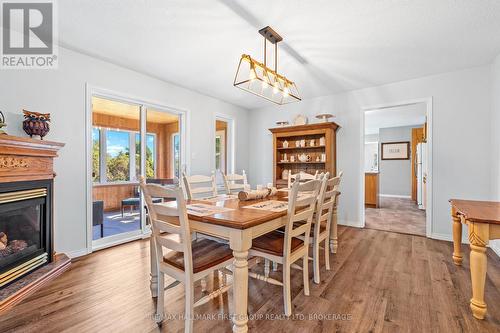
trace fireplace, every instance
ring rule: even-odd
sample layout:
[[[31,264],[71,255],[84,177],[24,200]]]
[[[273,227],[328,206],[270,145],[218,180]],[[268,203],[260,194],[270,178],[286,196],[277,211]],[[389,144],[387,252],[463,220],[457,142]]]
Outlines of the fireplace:
[[[64,253],[55,253],[53,245],[54,235],[54,220],[53,216],[54,204],[53,188],[55,175],[54,170],[54,161],[64,144],[56,142],[19,137],[4,134],[0,134],[0,316],[34,292],[42,288],[69,268],[71,261]],[[65,221],[55,221],[59,224]]]
[[[0,184],[0,289],[43,265],[52,261],[51,234],[51,210],[52,180],[39,180],[39,181],[4,183]]]

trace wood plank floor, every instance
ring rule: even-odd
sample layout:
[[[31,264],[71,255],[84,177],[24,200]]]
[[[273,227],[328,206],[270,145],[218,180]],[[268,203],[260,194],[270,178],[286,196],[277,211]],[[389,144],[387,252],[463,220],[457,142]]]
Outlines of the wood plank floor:
[[[252,332],[500,332],[500,260],[488,249],[488,268],[486,286],[486,301],[488,305],[488,315],[484,321],[475,320],[468,309],[471,292],[467,246],[463,245],[464,255],[463,267],[456,267],[451,261],[452,243],[432,240],[423,237],[373,230],[340,227],[340,252],[331,259],[332,271],[321,271],[322,284],[313,284],[311,268],[311,296],[304,296],[301,285],[301,271],[294,271],[292,282],[293,318],[282,318],[283,304],[281,288],[254,280],[250,280],[249,311],[253,319],[248,323]],[[142,240],[101,251],[75,261],[71,269],[43,290],[36,293],[0,318],[0,331],[8,332],[183,332],[183,321],[178,318],[183,314],[184,301],[183,285],[179,285],[166,292],[166,312],[171,318],[160,329],[153,323],[154,302],[149,293],[149,242]],[[194,331],[231,332],[230,322],[224,316],[232,306],[231,294],[225,297],[221,307],[217,299],[195,309],[196,315],[207,316],[195,322]],[[261,264],[254,270],[262,270]],[[278,279],[280,272],[274,272]]]
[[[379,201],[380,203],[378,208],[365,208],[365,228],[404,233],[408,234],[424,236],[426,235],[426,214],[424,210],[420,210],[415,202],[410,199],[402,198],[397,198],[381,197]]]

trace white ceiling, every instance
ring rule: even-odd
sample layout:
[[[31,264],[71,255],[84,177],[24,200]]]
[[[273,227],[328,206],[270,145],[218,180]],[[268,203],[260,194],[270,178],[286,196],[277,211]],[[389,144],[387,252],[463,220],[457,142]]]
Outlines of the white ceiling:
[[[404,106],[373,110],[365,112],[365,134],[374,134],[379,133],[379,128],[386,128],[406,126],[423,125],[426,121],[426,103],[418,103]]]
[[[61,45],[150,75],[247,108],[256,108],[270,103],[232,86],[239,57],[245,52],[262,61],[263,41],[257,30],[269,24],[284,37],[279,54],[279,71],[296,82],[303,98],[308,98],[430,75],[489,63],[500,51],[500,0],[398,0],[327,0],[315,1],[285,0],[264,1],[220,0],[140,0],[59,0],[59,36]]]

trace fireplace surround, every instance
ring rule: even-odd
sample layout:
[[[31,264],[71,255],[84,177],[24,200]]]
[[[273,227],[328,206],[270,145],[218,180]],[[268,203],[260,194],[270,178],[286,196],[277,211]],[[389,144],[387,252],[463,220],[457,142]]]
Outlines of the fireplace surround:
[[[54,204],[53,187],[55,175],[53,165],[58,152],[65,144],[49,141],[45,141],[0,134],[0,314],[13,306],[43,286],[66,270],[70,264],[69,258],[61,253],[55,253],[53,248],[54,230],[53,208]]]

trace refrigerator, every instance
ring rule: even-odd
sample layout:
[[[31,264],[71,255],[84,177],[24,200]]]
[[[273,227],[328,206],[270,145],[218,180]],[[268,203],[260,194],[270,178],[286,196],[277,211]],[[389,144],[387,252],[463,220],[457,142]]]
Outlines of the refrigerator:
[[[427,143],[418,143],[416,150],[416,166],[417,188],[417,202],[419,209],[426,210],[426,188],[427,166]]]

